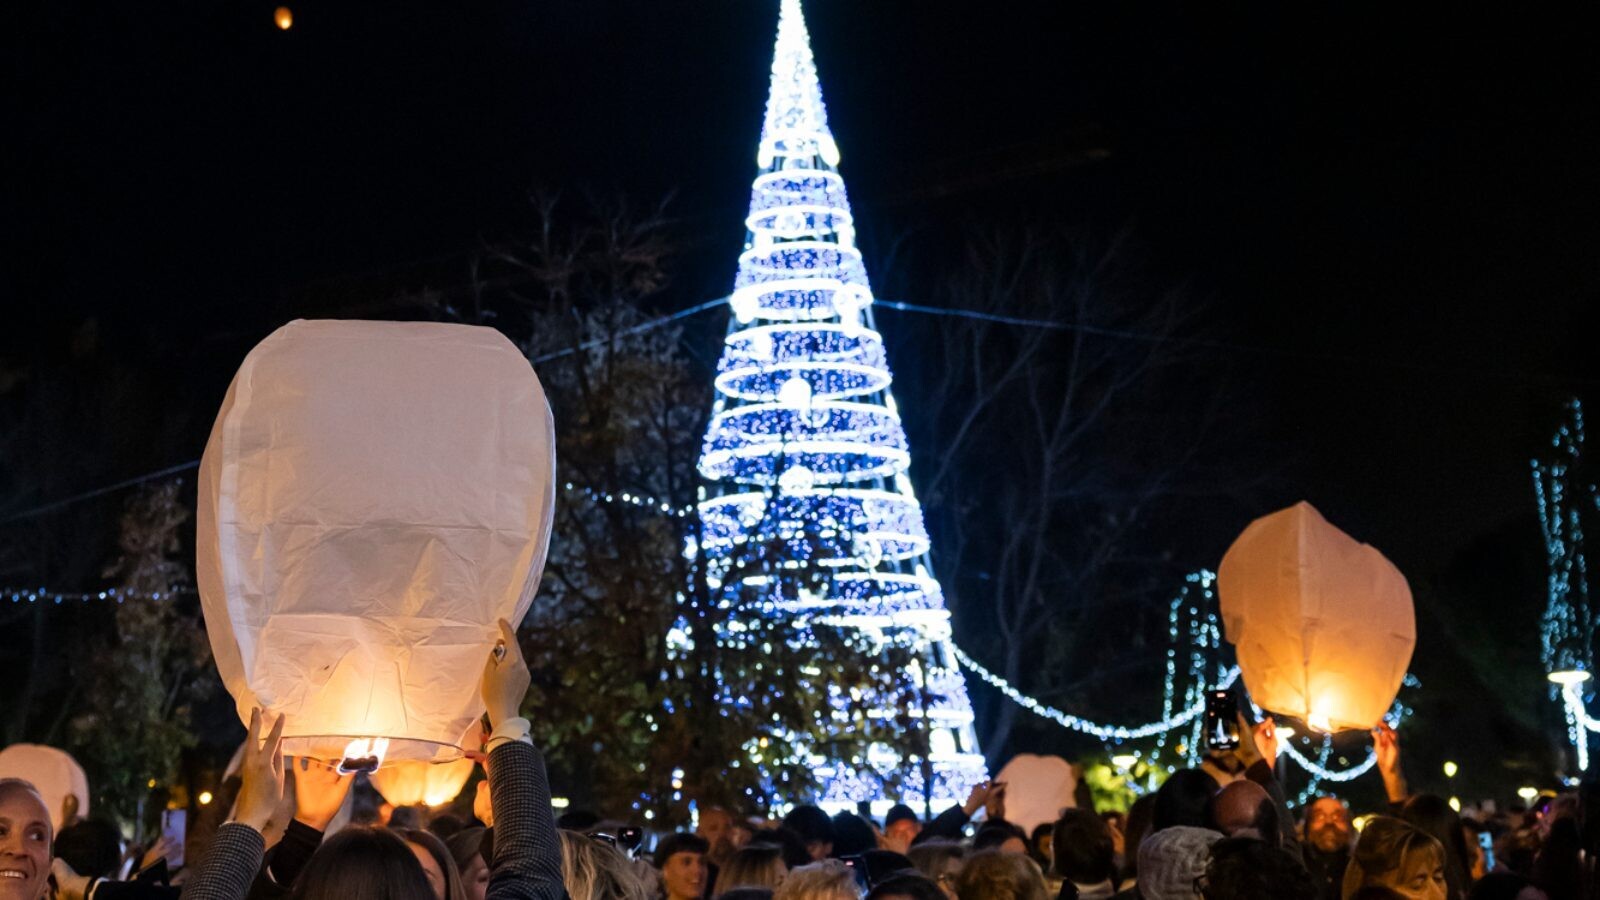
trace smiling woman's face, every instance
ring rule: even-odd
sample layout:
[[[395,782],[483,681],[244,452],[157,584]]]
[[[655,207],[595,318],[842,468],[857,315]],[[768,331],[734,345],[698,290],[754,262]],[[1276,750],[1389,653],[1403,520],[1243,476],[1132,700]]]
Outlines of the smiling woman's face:
[[[47,810],[37,794],[19,784],[0,785],[0,900],[38,900],[46,893],[51,864],[52,828]]]

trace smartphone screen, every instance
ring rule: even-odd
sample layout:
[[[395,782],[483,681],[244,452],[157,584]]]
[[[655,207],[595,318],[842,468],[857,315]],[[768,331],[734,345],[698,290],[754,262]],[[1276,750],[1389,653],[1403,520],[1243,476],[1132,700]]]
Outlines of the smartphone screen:
[[[1208,691],[1205,710],[1204,726],[1206,746],[1207,750],[1227,750],[1236,749],[1240,742],[1238,727],[1237,702],[1231,691],[1225,690]]]
[[[865,894],[870,891],[871,887],[864,859],[860,856],[848,856],[841,859],[846,868],[850,870],[855,879],[859,892]]]
[[[1489,831],[1482,831],[1477,834],[1477,838],[1480,846],[1483,852],[1485,864],[1485,871],[1492,871],[1496,864],[1493,845],[1494,841],[1493,837]]]
[[[168,858],[170,868],[175,870],[185,865],[185,845],[187,809],[166,809],[162,815],[162,834],[174,848]]]

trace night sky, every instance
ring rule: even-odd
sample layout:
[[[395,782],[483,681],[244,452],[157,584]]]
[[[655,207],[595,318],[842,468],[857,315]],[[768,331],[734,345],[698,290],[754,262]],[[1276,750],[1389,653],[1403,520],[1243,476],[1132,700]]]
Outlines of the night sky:
[[[1249,519],[1304,497],[1344,529],[1384,550],[1428,596],[1418,602],[1437,678],[1492,678],[1508,657],[1535,657],[1543,574],[1528,469],[1568,397],[1597,394],[1596,295],[1600,278],[1600,80],[1588,31],[1563,20],[1365,6],[1312,13],[1282,4],[981,3],[807,0],[808,24],[868,259],[891,240],[1027,222],[1055,222],[1096,234],[1129,229],[1151,274],[1188,288],[1216,357],[1250,415],[1253,450],[1273,471],[1266,489],[1222,508],[1185,551],[1209,565]],[[160,4],[42,3],[13,16],[4,151],[7,217],[2,354],[12,368],[64,357],[86,318],[125,352],[161,361],[199,444],[236,360],[310,294],[410,282],[529,224],[529,189],[617,192],[648,202],[665,194],[690,245],[663,304],[677,309],[726,292],[731,282],[766,88],[777,3],[760,1],[296,4],[290,32],[273,26],[273,4],[179,2]],[[103,472],[84,473],[84,488],[161,464],[134,454]],[[896,355],[917,349],[893,336],[905,313],[879,316]],[[901,406],[916,417],[916,384],[899,384]]]

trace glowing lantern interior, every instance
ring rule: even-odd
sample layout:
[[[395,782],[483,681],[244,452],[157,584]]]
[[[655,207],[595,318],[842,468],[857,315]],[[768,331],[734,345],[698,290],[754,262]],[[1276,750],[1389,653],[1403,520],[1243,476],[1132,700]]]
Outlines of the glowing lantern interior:
[[[449,762],[433,764],[413,761],[398,762],[382,768],[371,776],[370,781],[387,802],[396,806],[423,805],[433,807],[444,805],[456,798],[471,775],[473,768],[472,760],[462,759]]]

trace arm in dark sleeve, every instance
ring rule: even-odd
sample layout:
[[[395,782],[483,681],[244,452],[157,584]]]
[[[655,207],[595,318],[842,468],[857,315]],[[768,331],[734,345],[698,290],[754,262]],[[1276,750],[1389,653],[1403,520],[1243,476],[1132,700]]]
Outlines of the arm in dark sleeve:
[[[261,865],[265,847],[264,837],[252,827],[236,823],[226,823],[216,830],[205,858],[189,878],[182,891],[183,900],[244,900]]]
[[[97,879],[86,895],[87,900],[178,900],[180,888],[144,881],[115,881],[107,879]]]
[[[297,820],[292,819],[281,841],[267,852],[264,865],[252,883],[247,900],[277,900],[288,895],[299,875],[321,844],[325,833]]]
[[[528,743],[511,741],[494,748],[489,757],[490,788],[494,819],[494,841],[490,880],[486,894],[487,900],[566,900],[566,893],[562,875],[559,840],[550,804],[550,794],[542,755]]]
[[[1080,778],[1074,790],[1074,803],[1076,808],[1092,812],[1096,812],[1092,791],[1086,779]]]
[[[936,838],[943,838],[958,840],[962,837],[962,830],[971,819],[960,803],[950,807],[928,822],[918,835],[918,841]]]
[[[1245,771],[1245,777],[1255,782],[1265,789],[1277,810],[1281,846],[1298,860],[1303,861],[1303,855],[1294,826],[1294,819],[1287,806],[1285,793],[1272,768],[1265,760],[1258,760]]]

